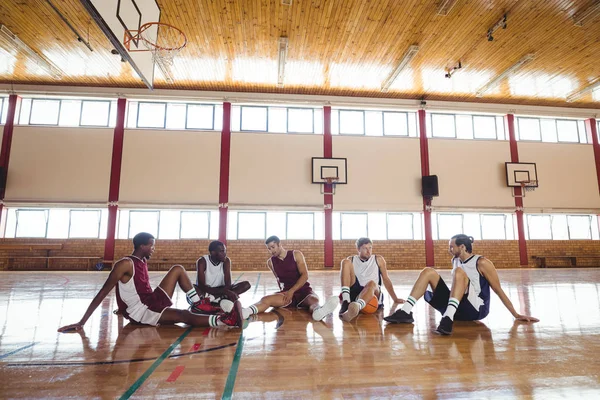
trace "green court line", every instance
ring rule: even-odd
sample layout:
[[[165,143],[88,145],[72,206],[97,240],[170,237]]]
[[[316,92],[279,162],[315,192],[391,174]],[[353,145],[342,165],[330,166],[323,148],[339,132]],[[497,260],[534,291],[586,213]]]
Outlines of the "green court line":
[[[256,283],[255,284],[255,289],[253,295],[253,299],[256,294],[260,280],[261,276],[261,273],[259,272]]]
[[[154,371],[173,351],[181,342],[192,330],[192,327],[190,327],[157,359],[144,373],[139,379],[134,382],[131,386],[120,398],[122,400],[129,399],[134,393],[145,381]]]
[[[233,284],[237,283],[237,281],[245,274],[243,273],[237,277],[233,283],[235,283]]]
[[[243,349],[244,341],[244,335],[242,330],[237,346],[229,373],[226,382],[224,391],[221,400],[228,400],[232,399],[233,390],[241,357]]]

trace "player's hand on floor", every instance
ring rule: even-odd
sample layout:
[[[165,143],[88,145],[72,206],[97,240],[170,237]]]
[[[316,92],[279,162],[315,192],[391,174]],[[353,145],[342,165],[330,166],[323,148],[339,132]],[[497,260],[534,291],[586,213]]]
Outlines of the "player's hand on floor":
[[[79,331],[83,329],[83,327],[81,323],[74,323],[76,324],[72,324],[64,326],[58,329],[58,332],[66,333],[69,332],[75,332]]]
[[[515,317],[517,321],[531,322],[539,322],[539,319],[534,317],[519,314]]]

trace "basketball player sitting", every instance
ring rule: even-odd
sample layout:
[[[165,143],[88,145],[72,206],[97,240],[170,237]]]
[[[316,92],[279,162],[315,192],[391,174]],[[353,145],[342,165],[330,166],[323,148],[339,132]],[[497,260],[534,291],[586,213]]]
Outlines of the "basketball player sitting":
[[[449,243],[449,251],[452,256],[452,285],[450,290],[435,269],[428,267],[423,269],[403,307],[390,316],[384,318],[387,322],[396,323],[414,323],[412,309],[418,299],[424,295],[427,302],[434,308],[443,314],[441,321],[435,332],[442,335],[451,335],[454,320],[470,321],[483,319],[488,315],[490,304],[490,287],[494,290],[504,305],[517,320],[525,321],[538,322],[536,318],[517,313],[512,303],[503,290],[496,269],[491,261],[479,255],[472,255],[472,248],[473,238],[463,234],[459,234],[452,237]],[[426,290],[431,285],[432,291]]]
[[[197,277],[197,282],[195,286],[196,292],[201,297],[201,302],[193,307],[192,312],[198,311],[206,313],[215,313],[221,311],[220,307],[217,307],[221,299],[227,298],[233,301],[237,300],[239,295],[247,291],[251,286],[249,282],[244,281],[232,284],[231,273],[231,261],[226,252],[226,247],[221,241],[212,241],[209,245],[209,254],[201,257],[196,261]]]
[[[405,301],[398,298],[395,293],[393,286],[388,274],[385,259],[381,256],[372,254],[372,241],[368,238],[359,238],[356,242],[356,246],[358,254],[347,258],[342,261],[340,273],[342,289],[340,297],[342,304],[339,313],[340,317],[345,321],[352,321],[366,305],[372,303],[378,309],[383,307],[383,295],[381,289],[382,282],[395,303],[401,303]]]
[[[224,326],[241,327],[243,321],[241,317],[242,308],[239,301],[234,302],[229,313],[208,316],[198,315],[186,310],[171,308],[172,304],[171,300],[177,283],[184,292],[191,303],[195,305],[200,302],[200,298],[196,292],[184,268],[180,265],[173,266],[162,280],[154,291],[150,288],[147,261],[153,254],[155,247],[155,239],[150,233],[139,233],[133,238],[134,250],[131,256],[126,257],[116,262],[103,286],[94,298],[80,321],[76,323],[62,327],[57,331],[61,332],[81,330],[91,315],[116,285],[116,295],[119,313],[133,323],[155,326],[168,324],[183,323],[193,326]]]
[[[280,239],[276,236],[270,236],[265,243],[272,256],[267,262],[267,266],[274,274],[281,290],[277,293],[264,297],[258,302],[248,308],[243,308],[243,319],[247,318],[251,315],[264,312],[270,307],[294,307],[300,309],[306,309],[312,313],[313,320],[320,321],[333,312],[337,307],[338,301],[336,296],[329,297],[323,306],[319,306],[319,298],[312,290],[308,280],[308,271],[305,259],[301,251],[295,250],[285,250],[280,243]],[[232,303],[224,299],[220,306],[226,311],[230,310]]]

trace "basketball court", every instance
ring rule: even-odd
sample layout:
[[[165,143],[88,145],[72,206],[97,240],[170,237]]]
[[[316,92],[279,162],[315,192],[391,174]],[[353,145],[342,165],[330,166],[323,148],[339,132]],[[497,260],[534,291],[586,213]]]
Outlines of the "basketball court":
[[[335,0],[37,0],[0,4],[0,398],[403,399],[600,399],[600,117],[600,1],[432,0],[385,1]],[[282,278],[301,281],[306,275],[298,253],[272,254],[272,234],[289,250],[303,252],[310,284],[322,304],[338,294],[341,305],[319,322],[306,310],[275,306],[244,319],[237,304],[230,313],[206,291],[188,283],[179,267],[172,307],[197,313],[201,304],[219,312],[200,328],[182,323],[152,326],[130,322],[132,306],[144,305],[146,271],[153,290],[173,265],[181,265],[195,283],[198,256],[219,275],[230,264],[232,281],[252,285],[238,300],[247,308],[276,293],[298,295]],[[443,317],[422,298],[412,299],[415,280],[434,271],[448,284],[466,285],[447,299]],[[482,320],[450,322],[450,333],[440,329],[443,320],[452,319],[465,299],[492,306]],[[79,330],[56,331],[79,321],[113,270],[119,293],[112,289]],[[410,304],[415,323],[389,323],[384,320]],[[195,325],[203,317],[170,310],[179,319]],[[344,305],[360,314],[348,323],[339,310]],[[354,290],[364,293],[376,286],[366,299],[343,300]],[[212,244],[231,259],[214,262]],[[116,263],[133,253],[131,271]],[[369,269],[380,281],[361,282]],[[135,242],[138,233],[148,232],[144,243]],[[497,290],[496,272],[508,303]],[[493,263],[480,264],[479,253]]]

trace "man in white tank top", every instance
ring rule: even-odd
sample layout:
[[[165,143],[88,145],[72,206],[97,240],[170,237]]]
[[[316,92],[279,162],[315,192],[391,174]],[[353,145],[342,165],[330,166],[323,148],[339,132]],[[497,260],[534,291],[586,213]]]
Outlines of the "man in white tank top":
[[[340,297],[342,303],[339,315],[345,321],[350,321],[356,317],[362,308],[375,296],[378,300],[379,308],[383,308],[383,295],[381,291],[381,283],[383,283],[395,303],[404,301],[397,297],[387,271],[385,259],[381,256],[372,254],[372,241],[368,238],[359,238],[356,242],[358,254],[353,256],[348,257],[342,261],[341,268],[341,281],[342,289]]]
[[[492,262],[484,257],[472,254],[472,248],[473,238],[463,234],[457,234],[449,242],[449,252],[453,257],[452,284],[450,290],[435,269],[427,267],[423,270],[414,285],[410,295],[401,309],[384,319],[391,323],[414,323],[412,308],[420,297],[425,296],[425,300],[443,315],[439,325],[435,332],[441,335],[448,335],[452,333],[454,319],[470,321],[483,319],[488,315],[490,303],[490,288],[496,293],[505,306],[517,320],[535,322],[540,321],[536,318],[517,313],[512,303],[503,290],[496,270]],[[430,286],[432,290],[425,290]]]
[[[209,244],[209,254],[201,257],[196,261],[197,275],[197,281],[195,287],[198,294],[202,299],[202,303],[196,308],[206,313],[215,313],[221,311],[218,306],[220,299],[227,298],[232,301],[236,301],[239,295],[249,290],[251,286],[248,281],[243,281],[232,284],[231,271],[231,261],[226,252],[226,247],[221,241],[214,241]]]

